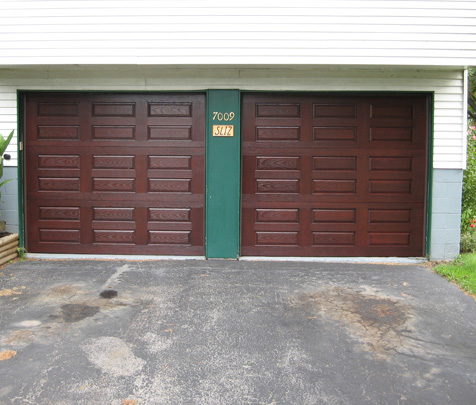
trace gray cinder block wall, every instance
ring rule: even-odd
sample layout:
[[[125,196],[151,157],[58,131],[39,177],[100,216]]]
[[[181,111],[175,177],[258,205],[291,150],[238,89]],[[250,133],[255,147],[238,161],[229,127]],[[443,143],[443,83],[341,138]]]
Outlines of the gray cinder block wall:
[[[433,172],[432,195],[431,237],[430,248],[430,260],[449,260],[453,259],[459,254],[460,246],[461,197],[462,195],[463,170],[435,169]]]
[[[6,231],[13,233],[18,233],[19,231],[18,197],[17,167],[4,167],[2,181],[8,179],[15,179],[0,188],[1,195],[0,206],[0,220],[6,221],[7,226]]]

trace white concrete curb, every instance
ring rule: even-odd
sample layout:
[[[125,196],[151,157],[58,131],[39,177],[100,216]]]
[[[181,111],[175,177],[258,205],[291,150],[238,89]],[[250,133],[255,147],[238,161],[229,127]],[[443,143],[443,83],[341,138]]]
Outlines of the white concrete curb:
[[[304,262],[327,263],[359,263],[392,264],[419,264],[428,262],[428,259],[424,257],[330,257],[270,257],[249,256],[237,258],[240,261],[265,261],[288,262]],[[115,260],[138,261],[153,261],[176,260],[207,260],[202,256],[165,256],[143,255],[105,255],[83,254],[51,254],[27,253],[26,257],[34,259],[53,260]],[[209,259],[212,260],[219,260],[217,259]]]

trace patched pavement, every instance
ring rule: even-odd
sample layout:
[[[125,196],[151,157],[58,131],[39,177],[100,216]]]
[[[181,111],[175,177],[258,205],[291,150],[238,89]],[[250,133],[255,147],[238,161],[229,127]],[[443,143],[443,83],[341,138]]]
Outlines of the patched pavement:
[[[476,397],[476,301],[423,265],[394,265],[275,262],[201,261],[27,261],[7,266],[0,274],[0,404],[380,404],[473,404]]]

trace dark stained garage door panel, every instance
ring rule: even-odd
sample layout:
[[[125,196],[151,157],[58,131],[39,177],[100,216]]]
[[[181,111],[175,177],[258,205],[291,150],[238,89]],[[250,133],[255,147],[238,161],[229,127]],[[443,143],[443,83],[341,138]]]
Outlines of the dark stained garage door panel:
[[[29,94],[25,96],[26,141],[26,210],[27,248],[29,252],[176,255],[204,255],[203,219],[204,215],[204,156],[205,96],[200,94],[83,94]]]
[[[305,94],[245,94],[242,100],[243,146],[242,245],[241,255],[288,256],[422,256],[424,252],[427,116],[427,98],[423,96],[320,96]]]

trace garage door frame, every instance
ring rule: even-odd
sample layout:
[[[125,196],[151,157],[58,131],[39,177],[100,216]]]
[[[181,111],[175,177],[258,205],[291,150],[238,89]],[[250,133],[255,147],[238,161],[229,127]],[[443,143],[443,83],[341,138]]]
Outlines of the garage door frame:
[[[433,160],[433,135],[434,93],[430,92],[423,92],[419,91],[415,92],[344,92],[289,91],[290,93],[329,94],[372,95],[403,95],[410,94],[425,95],[428,99],[428,107],[427,116],[428,120],[427,143],[427,168],[425,210],[425,227],[424,231],[425,239],[425,251],[428,256],[431,243],[432,186],[433,168],[431,163]],[[24,105],[25,95],[32,93],[52,93],[73,92],[73,90],[23,90],[17,90],[18,132],[18,196],[20,247],[25,248],[25,204],[24,199],[26,195],[24,190],[25,184],[24,178],[25,174],[24,164],[25,165],[22,151],[24,143],[24,124],[25,116]],[[108,94],[155,93],[170,93],[170,91],[107,91],[101,92],[93,90],[74,90],[75,93],[104,93]],[[233,92],[238,95],[240,105],[242,96],[244,93],[281,93],[284,91],[251,91],[229,90],[219,90],[225,92]],[[210,118],[207,114],[207,128],[206,139],[208,139]],[[240,252],[238,249],[238,254],[229,254],[221,255],[229,258],[235,258]],[[238,234],[234,236],[241,242],[241,232],[238,228]],[[241,191],[240,189],[239,212],[241,214]],[[208,250],[208,242],[206,238],[205,243],[205,249]],[[174,93],[183,93],[191,91],[174,91]],[[205,215],[205,229],[207,226],[207,215]],[[205,149],[205,157],[207,163],[207,149]],[[240,143],[240,157],[241,155],[241,141]],[[205,208],[207,211],[207,204],[205,201]],[[240,123],[242,118],[238,116]],[[205,185],[207,185],[207,179],[205,179]],[[241,135],[238,130],[237,136]]]

